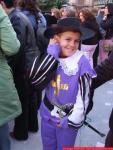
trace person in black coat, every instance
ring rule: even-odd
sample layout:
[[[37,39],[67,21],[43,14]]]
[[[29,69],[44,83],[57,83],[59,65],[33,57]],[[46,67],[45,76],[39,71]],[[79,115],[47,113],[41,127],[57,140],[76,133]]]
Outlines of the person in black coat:
[[[97,24],[96,18],[90,10],[86,8],[82,8],[79,12],[78,16],[81,21],[82,26],[90,29],[94,31],[95,33],[95,35],[89,39],[83,40],[82,41],[81,50],[83,50],[86,54],[87,58],[88,58],[91,65],[91,66],[95,67],[97,65],[98,57],[98,51],[99,53],[98,45],[99,41],[101,38],[101,36],[98,23]],[[89,48],[90,45],[90,50]]]
[[[113,79],[113,51],[112,51],[108,58],[95,68],[97,75],[97,77],[93,79],[93,80],[92,84],[91,89],[90,101],[87,111],[88,114],[90,110],[91,110],[93,106],[93,99],[94,89],[98,88],[100,86],[106,82],[112,79]],[[113,147],[113,108],[112,110],[109,121],[109,128],[110,128],[105,141],[105,147]]]
[[[103,19],[100,24],[101,28],[103,28],[105,31],[106,32],[105,39],[111,39],[109,38],[113,37],[113,3],[108,3],[105,8],[104,12],[104,16]]]
[[[82,8],[79,12],[79,18],[81,21],[82,26],[90,29],[94,31],[95,33],[95,34],[92,38],[85,40],[82,41],[83,44],[88,45],[93,45],[97,44],[100,39],[100,35],[99,26],[96,20],[96,18],[90,10],[86,8]]]

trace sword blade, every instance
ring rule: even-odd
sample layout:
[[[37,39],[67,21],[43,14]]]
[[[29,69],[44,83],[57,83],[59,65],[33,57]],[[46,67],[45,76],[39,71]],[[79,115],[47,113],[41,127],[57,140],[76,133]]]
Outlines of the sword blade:
[[[97,133],[102,137],[106,136],[106,135],[102,133],[95,128],[87,122],[85,121],[84,120],[84,124],[90,128]]]

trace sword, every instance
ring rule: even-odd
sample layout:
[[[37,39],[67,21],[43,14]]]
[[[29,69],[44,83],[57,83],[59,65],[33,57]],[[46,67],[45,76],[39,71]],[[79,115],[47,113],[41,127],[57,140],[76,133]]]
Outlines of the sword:
[[[51,101],[49,102],[55,107],[59,109],[61,111],[56,111],[60,114],[59,115],[61,118],[65,116],[70,114],[70,111],[73,107],[73,103],[68,103],[64,105],[60,105],[55,102]]]
[[[99,131],[87,122],[85,121],[84,120],[84,124],[88,127],[94,131],[102,137],[107,136],[105,134]]]
[[[61,110],[60,112],[59,110],[59,115],[62,119],[63,115],[66,116],[64,115],[69,115],[70,110],[73,108],[73,104],[71,103],[63,105],[60,105],[52,101],[51,100],[51,104],[55,106]],[[84,121],[84,124],[98,134],[102,137],[107,136],[105,134],[101,132],[91,125],[86,121]],[[63,110],[64,113],[62,113]]]

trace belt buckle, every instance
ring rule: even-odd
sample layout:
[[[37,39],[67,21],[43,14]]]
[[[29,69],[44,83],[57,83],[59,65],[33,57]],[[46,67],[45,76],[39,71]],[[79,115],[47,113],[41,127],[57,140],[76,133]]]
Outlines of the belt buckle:
[[[60,118],[63,118],[66,114],[63,110],[59,109],[58,108],[58,113]]]

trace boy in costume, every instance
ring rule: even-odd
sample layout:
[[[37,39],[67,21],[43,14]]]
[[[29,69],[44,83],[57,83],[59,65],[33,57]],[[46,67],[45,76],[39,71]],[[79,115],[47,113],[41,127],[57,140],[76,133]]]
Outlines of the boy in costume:
[[[82,34],[83,38],[90,38],[87,36],[93,36],[93,34],[90,30],[82,28],[78,19],[76,18],[64,18],[59,21],[56,26],[50,28],[45,31],[45,36],[52,32],[54,37],[50,41],[48,48],[48,53],[54,56],[59,62],[55,75],[51,81],[48,85],[45,90],[45,96],[40,108],[41,114],[41,129],[43,146],[43,150],[61,150],[65,147],[70,146],[74,146],[75,141],[78,130],[83,124],[85,119],[86,110],[88,105],[88,96],[91,82],[91,78],[96,76],[95,72],[91,67],[87,59],[79,49],[80,39]],[[86,31],[89,33],[86,37],[83,35]]]
[[[50,40],[47,51],[51,55],[59,62],[57,67],[56,72],[52,79],[47,86],[45,90],[45,95],[44,99],[41,104],[40,110],[41,118],[41,131],[43,147],[43,150],[62,150],[63,147],[74,146],[75,141],[78,130],[83,124],[85,119],[86,110],[88,105],[88,97],[91,81],[92,78],[96,76],[95,71],[91,67],[86,57],[84,56],[82,51],[79,51],[79,45],[81,39],[87,39],[95,35],[94,34],[93,31],[81,27],[79,19],[75,18],[68,17],[60,20],[59,21],[56,26],[52,26],[45,31],[45,36],[51,39]],[[38,72],[40,70],[41,66],[36,71]],[[40,80],[41,76],[36,80],[36,81]],[[51,57],[47,62],[51,61]],[[46,69],[42,76],[46,73]]]

